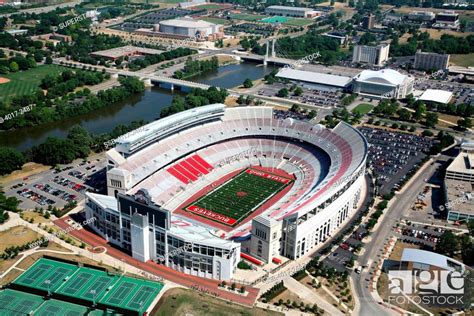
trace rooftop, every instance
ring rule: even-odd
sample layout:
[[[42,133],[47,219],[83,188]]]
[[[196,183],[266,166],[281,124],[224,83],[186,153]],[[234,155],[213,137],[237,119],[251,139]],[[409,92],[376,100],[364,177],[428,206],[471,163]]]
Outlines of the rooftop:
[[[428,251],[410,248],[405,248],[403,251],[401,261],[407,261],[412,262],[419,263],[423,265],[427,265],[439,267],[448,270],[464,270],[464,264],[443,255]],[[423,266],[419,268],[424,268]]]
[[[196,20],[189,18],[183,18],[181,19],[173,19],[162,21],[159,22],[160,25],[172,26],[177,27],[186,27],[203,28],[216,26],[217,25],[203,20]]]
[[[360,81],[367,81],[375,83],[387,84],[394,85],[402,85],[409,76],[401,74],[397,71],[390,69],[383,69],[378,71],[368,70],[364,70],[353,79]]]
[[[144,54],[153,55],[162,53],[163,51],[159,50],[140,47],[130,46],[132,45],[126,45],[128,46],[119,47],[106,50],[98,51],[92,53],[90,53],[94,55],[107,57],[112,58],[117,58],[128,55],[137,53]]]
[[[439,103],[445,104],[449,103],[453,96],[453,93],[449,91],[432,89],[427,89],[418,99],[422,101],[436,102]]]
[[[299,7],[285,6],[273,5],[266,8],[269,9],[285,10],[289,10],[305,12],[312,11],[314,10],[311,8]]]
[[[468,181],[454,180],[450,179],[446,179],[445,182],[446,192],[448,201],[448,209],[461,213],[474,215],[474,196],[473,198],[474,190],[474,185]]]
[[[452,162],[448,167],[446,171],[449,172],[453,172],[469,174],[474,175],[474,153],[462,152],[452,161]]]
[[[318,84],[330,85],[343,88],[350,84],[352,78],[349,77],[333,75],[321,73],[306,71],[299,70],[286,68],[282,68],[276,76],[282,78],[286,78],[292,80],[296,80]]]

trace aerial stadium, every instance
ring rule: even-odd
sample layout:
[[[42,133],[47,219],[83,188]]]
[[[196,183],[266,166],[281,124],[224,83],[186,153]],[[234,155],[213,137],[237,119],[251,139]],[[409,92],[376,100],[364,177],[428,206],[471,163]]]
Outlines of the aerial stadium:
[[[279,258],[297,259],[332,237],[355,213],[362,196],[368,143],[359,131],[343,122],[331,129],[308,121],[298,120],[279,114],[271,107],[226,107],[222,104],[214,104],[185,111],[153,122],[117,141],[115,147],[107,152],[107,180],[108,196],[87,192],[85,212],[87,218],[96,218],[90,226],[96,233],[143,262],[153,261],[184,273],[220,280],[231,280],[241,257],[259,263],[279,262]]]

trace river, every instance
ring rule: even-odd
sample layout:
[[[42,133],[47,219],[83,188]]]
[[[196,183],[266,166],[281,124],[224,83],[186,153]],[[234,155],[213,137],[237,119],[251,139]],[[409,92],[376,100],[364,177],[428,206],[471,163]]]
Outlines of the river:
[[[176,94],[182,94],[178,91],[173,92],[157,87],[148,87],[146,91],[138,95],[135,95],[128,100],[120,102],[87,114],[64,120],[27,128],[10,132],[0,133],[0,146],[6,146],[13,147],[19,150],[24,150],[36,145],[40,144],[45,141],[47,137],[53,137],[64,138],[72,126],[79,124],[93,134],[99,134],[112,131],[114,127],[121,124],[128,125],[133,121],[142,120],[150,121],[159,118],[160,110],[169,105]],[[273,66],[263,66],[259,64],[251,63],[242,63],[223,66],[214,72],[202,74],[194,78],[188,79],[198,82],[225,88],[232,88],[236,86],[241,85],[246,78],[253,80],[262,78],[273,70]]]

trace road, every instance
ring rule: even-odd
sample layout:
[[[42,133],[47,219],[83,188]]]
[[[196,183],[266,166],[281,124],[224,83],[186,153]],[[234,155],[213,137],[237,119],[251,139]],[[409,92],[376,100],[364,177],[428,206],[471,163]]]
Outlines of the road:
[[[359,265],[368,266],[368,268],[363,270],[360,275],[354,276],[354,286],[358,297],[360,301],[359,308],[354,314],[357,315],[399,315],[380,305],[373,299],[368,286],[368,280],[372,277],[368,273],[376,266],[374,259],[378,258],[382,253],[384,243],[387,241],[391,234],[394,226],[402,217],[404,212],[408,210],[415,199],[426,184],[424,180],[433,176],[437,169],[441,167],[443,163],[449,159],[449,157],[441,154],[433,163],[428,165],[419,175],[415,175],[413,179],[407,184],[402,193],[398,194],[396,198],[389,208],[385,211],[385,215],[381,221],[379,228],[371,235],[371,241],[365,245],[365,252],[358,260]]]
[[[78,0],[74,1],[63,3],[47,6],[35,8],[20,10],[20,11],[7,14],[1,14],[0,17],[9,17],[9,16],[21,13],[34,13],[38,14],[39,13],[43,13],[53,11],[57,8],[70,7],[72,7],[76,5],[81,3],[83,0]]]

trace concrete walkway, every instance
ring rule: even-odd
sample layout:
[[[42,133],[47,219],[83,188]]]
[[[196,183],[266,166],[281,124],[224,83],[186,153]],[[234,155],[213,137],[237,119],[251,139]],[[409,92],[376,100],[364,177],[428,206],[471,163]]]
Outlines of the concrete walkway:
[[[328,302],[320,298],[315,292],[303,285],[299,282],[291,277],[284,280],[284,284],[286,287],[300,298],[305,301],[317,304],[318,307],[324,309],[328,314],[333,315],[342,315],[344,314]]]

